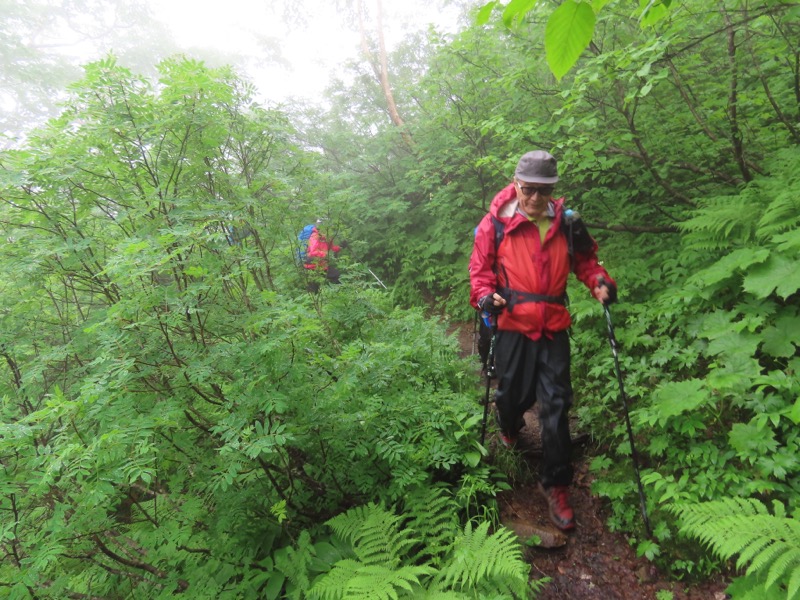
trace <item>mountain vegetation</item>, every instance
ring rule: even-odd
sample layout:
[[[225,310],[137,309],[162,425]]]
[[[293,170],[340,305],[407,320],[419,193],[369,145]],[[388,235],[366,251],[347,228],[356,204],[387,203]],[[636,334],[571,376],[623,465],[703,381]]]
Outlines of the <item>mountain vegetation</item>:
[[[0,153],[0,267],[3,273],[0,307],[0,589],[9,598],[441,598],[531,598],[546,582],[534,580],[515,537],[498,524],[494,497],[510,483],[479,442],[482,416],[474,360],[462,359],[447,324],[470,321],[467,265],[475,226],[525,150],[544,147],[559,159],[559,191],[588,224],[620,289],[620,302],[612,307],[653,536],[643,532],[628,442],[601,310],[578,285],[571,285],[576,413],[593,438],[593,492],[608,501],[610,529],[626,533],[637,551],[680,580],[746,568],[729,590],[735,599],[798,596],[800,276],[795,266],[800,240],[800,4],[795,0],[596,1],[592,3],[593,37],[572,68],[554,77],[544,49],[555,6],[533,2],[474,7],[463,30],[447,38],[433,31],[412,36],[386,57],[394,108],[387,107],[386,84],[367,63],[353,63],[350,79],[331,83],[325,108],[261,106],[251,85],[230,68],[211,68],[189,56],[161,60],[156,79],[136,72],[113,55],[85,66],[57,117],[26,133],[25,143]],[[338,258],[341,286],[297,264],[298,230],[319,217],[326,236],[351,242]]]

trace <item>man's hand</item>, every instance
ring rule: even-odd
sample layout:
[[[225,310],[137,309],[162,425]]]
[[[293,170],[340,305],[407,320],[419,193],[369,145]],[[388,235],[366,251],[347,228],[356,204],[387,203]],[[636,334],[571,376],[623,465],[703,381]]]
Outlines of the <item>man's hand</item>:
[[[495,315],[501,313],[507,303],[505,299],[499,294],[495,292],[495,293],[487,295],[482,298],[478,301],[478,306],[481,310]]]
[[[598,300],[605,305],[609,305],[613,303],[617,300],[617,290],[615,286],[609,282],[608,282],[600,275],[597,279],[597,285],[593,288],[592,293]]]

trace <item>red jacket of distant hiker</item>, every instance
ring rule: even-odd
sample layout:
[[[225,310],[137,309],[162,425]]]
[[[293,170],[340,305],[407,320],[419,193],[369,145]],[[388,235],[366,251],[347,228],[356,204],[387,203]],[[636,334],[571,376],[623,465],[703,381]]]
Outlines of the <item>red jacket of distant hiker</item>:
[[[328,266],[327,258],[329,252],[338,253],[342,247],[329,242],[324,235],[320,233],[318,228],[315,228],[310,237],[308,243],[308,248],[306,254],[306,261],[303,266],[307,269],[316,269],[319,265],[323,270],[327,270]]]
[[[570,260],[567,236],[562,230],[563,198],[551,201],[548,207],[548,215],[553,219],[542,243],[539,226],[519,213],[514,185],[510,184],[496,195],[487,214],[478,225],[469,267],[471,288],[470,302],[475,309],[480,299],[505,287],[524,293],[559,298],[564,296],[570,269],[591,290],[598,285],[598,277],[602,277],[612,285],[617,285],[597,260],[597,244],[592,240],[591,251],[580,253],[576,251]],[[567,329],[571,323],[569,312],[563,302],[522,301],[511,307],[507,307],[497,317],[498,330],[516,331],[533,340]],[[503,225],[503,237],[497,249],[492,215]]]

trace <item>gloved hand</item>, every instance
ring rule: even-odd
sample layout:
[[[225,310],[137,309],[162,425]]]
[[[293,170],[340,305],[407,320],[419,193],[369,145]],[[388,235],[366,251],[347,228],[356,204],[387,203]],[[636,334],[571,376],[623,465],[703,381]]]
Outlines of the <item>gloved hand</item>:
[[[493,298],[494,294],[488,294],[480,299],[478,302],[478,307],[483,311],[495,315],[500,314],[505,307],[505,302],[500,305],[496,305]]]
[[[612,304],[617,301],[618,297],[617,290],[616,286],[612,283],[606,280],[602,277],[598,277],[598,287],[606,287],[608,291],[608,298],[603,303],[607,306]]]

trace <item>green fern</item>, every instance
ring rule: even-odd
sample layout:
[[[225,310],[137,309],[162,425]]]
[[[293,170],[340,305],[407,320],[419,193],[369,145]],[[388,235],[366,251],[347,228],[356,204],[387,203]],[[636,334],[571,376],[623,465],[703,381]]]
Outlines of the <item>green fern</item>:
[[[385,600],[397,600],[401,595],[407,596],[403,591],[411,592],[420,585],[420,577],[431,574],[432,569],[424,566],[407,566],[396,568],[378,565],[366,565],[356,560],[346,559],[338,562],[330,572],[318,580],[309,592],[309,597],[324,600],[332,600],[366,598]]]
[[[365,506],[357,507],[326,522],[338,536],[351,543],[357,559],[366,565],[385,565],[398,566],[404,551],[418,541],[411,537],[414,531],[405,527],[401,532],[400,527],[403,518],[377,505],[371,503]]]
[[[434,487],[432,488],[420,488],[410,494],[406,499],[404,503],[406,522],[405,528],[424,533],[424,545],[411,559],[415,564],[427,558],[434,566],[439,566],[446,553],[450,549],[453,539],[459,530],[459,526],[457,514],[453,509],[453,499],[443,487]]]
[[[309,591],[309,597],[327,600],[425,598],[431,600],[452,600],[479,596],[483,598],[532,597],[534,587],[528,581],[530,567],[524,560],[521,547],[513,532],[503,528],[490,534],[488,521],[475,527],[469,522],[462,531],[456,522],[457,506],[442,488],[414,491],[406,498],[402,515],[375,504],[356,507],[326,522],[337,536],[351,545],[352,557],[340,560],[327,572],[317,578]]]
[[[284,574],[288,581],[286,598],[300,600],[304,593],[311,585],[308,575],[308,569],[313,559],[314,551],[309,533],[305,531],[300,534],[296,549],[291,547],[284,548],[274,554],[275,567]]]
[[[764,211],[758,223],[757,235],[764,240],[771,238],[775,234],[796,229],[800,219],[800,185],[795,184],[794,188],[782,189],[776,192],[773,200]],[[780,182],[785,184],[785,180]]]
[[[485,580],[491,580],[500,584],[503,589],[513,594],[523,594],[527,586],[528,565],[524,563],[521,549],[513,532],[507,529],[501,529],[489,535],[489,522],[483,522],[473,529],[471,521],[466,526],[463,532],[454,542],[452,555],[441,573],[442,580],[447,587],[452,587],[460,590],[481,589]]]
[[[754,240],[756,227],[751,211],[754,202],[758,200],[756,190],[748,187],[738,195],[708,198],[702,207],[696,210],[693,217],[678,226],[687,233],[684,239],[686,248],[698,250],[728,250],[747,242]]]
[[[759,185],[763,188],[762,195],[770,199],[769,205],[765,208],[758,222],[757,236],[762,240],[766,240],[779,233],[795,230],[800,222],[800,179],[797,175],[800,164],[800,153],[796,147],[781,149],[775,157],[775,162],[772,166],[770,177],[759,181]]]
[[[773,502],[774,514],[770,514],[766,506],[756,499],[728,498],[722,500],[698,504],[678,506],[672,510],[682,518],[681,532],[700,540],[712,548],[718,556],[726,560],[738,554],[737,569],[749,564],[746,574],[750,581],[759,580],[764,594],[777,586],[786,588],[786,599],[792,600],[800,597],[800,522],[787,516],[784,505],[777,501]]]

